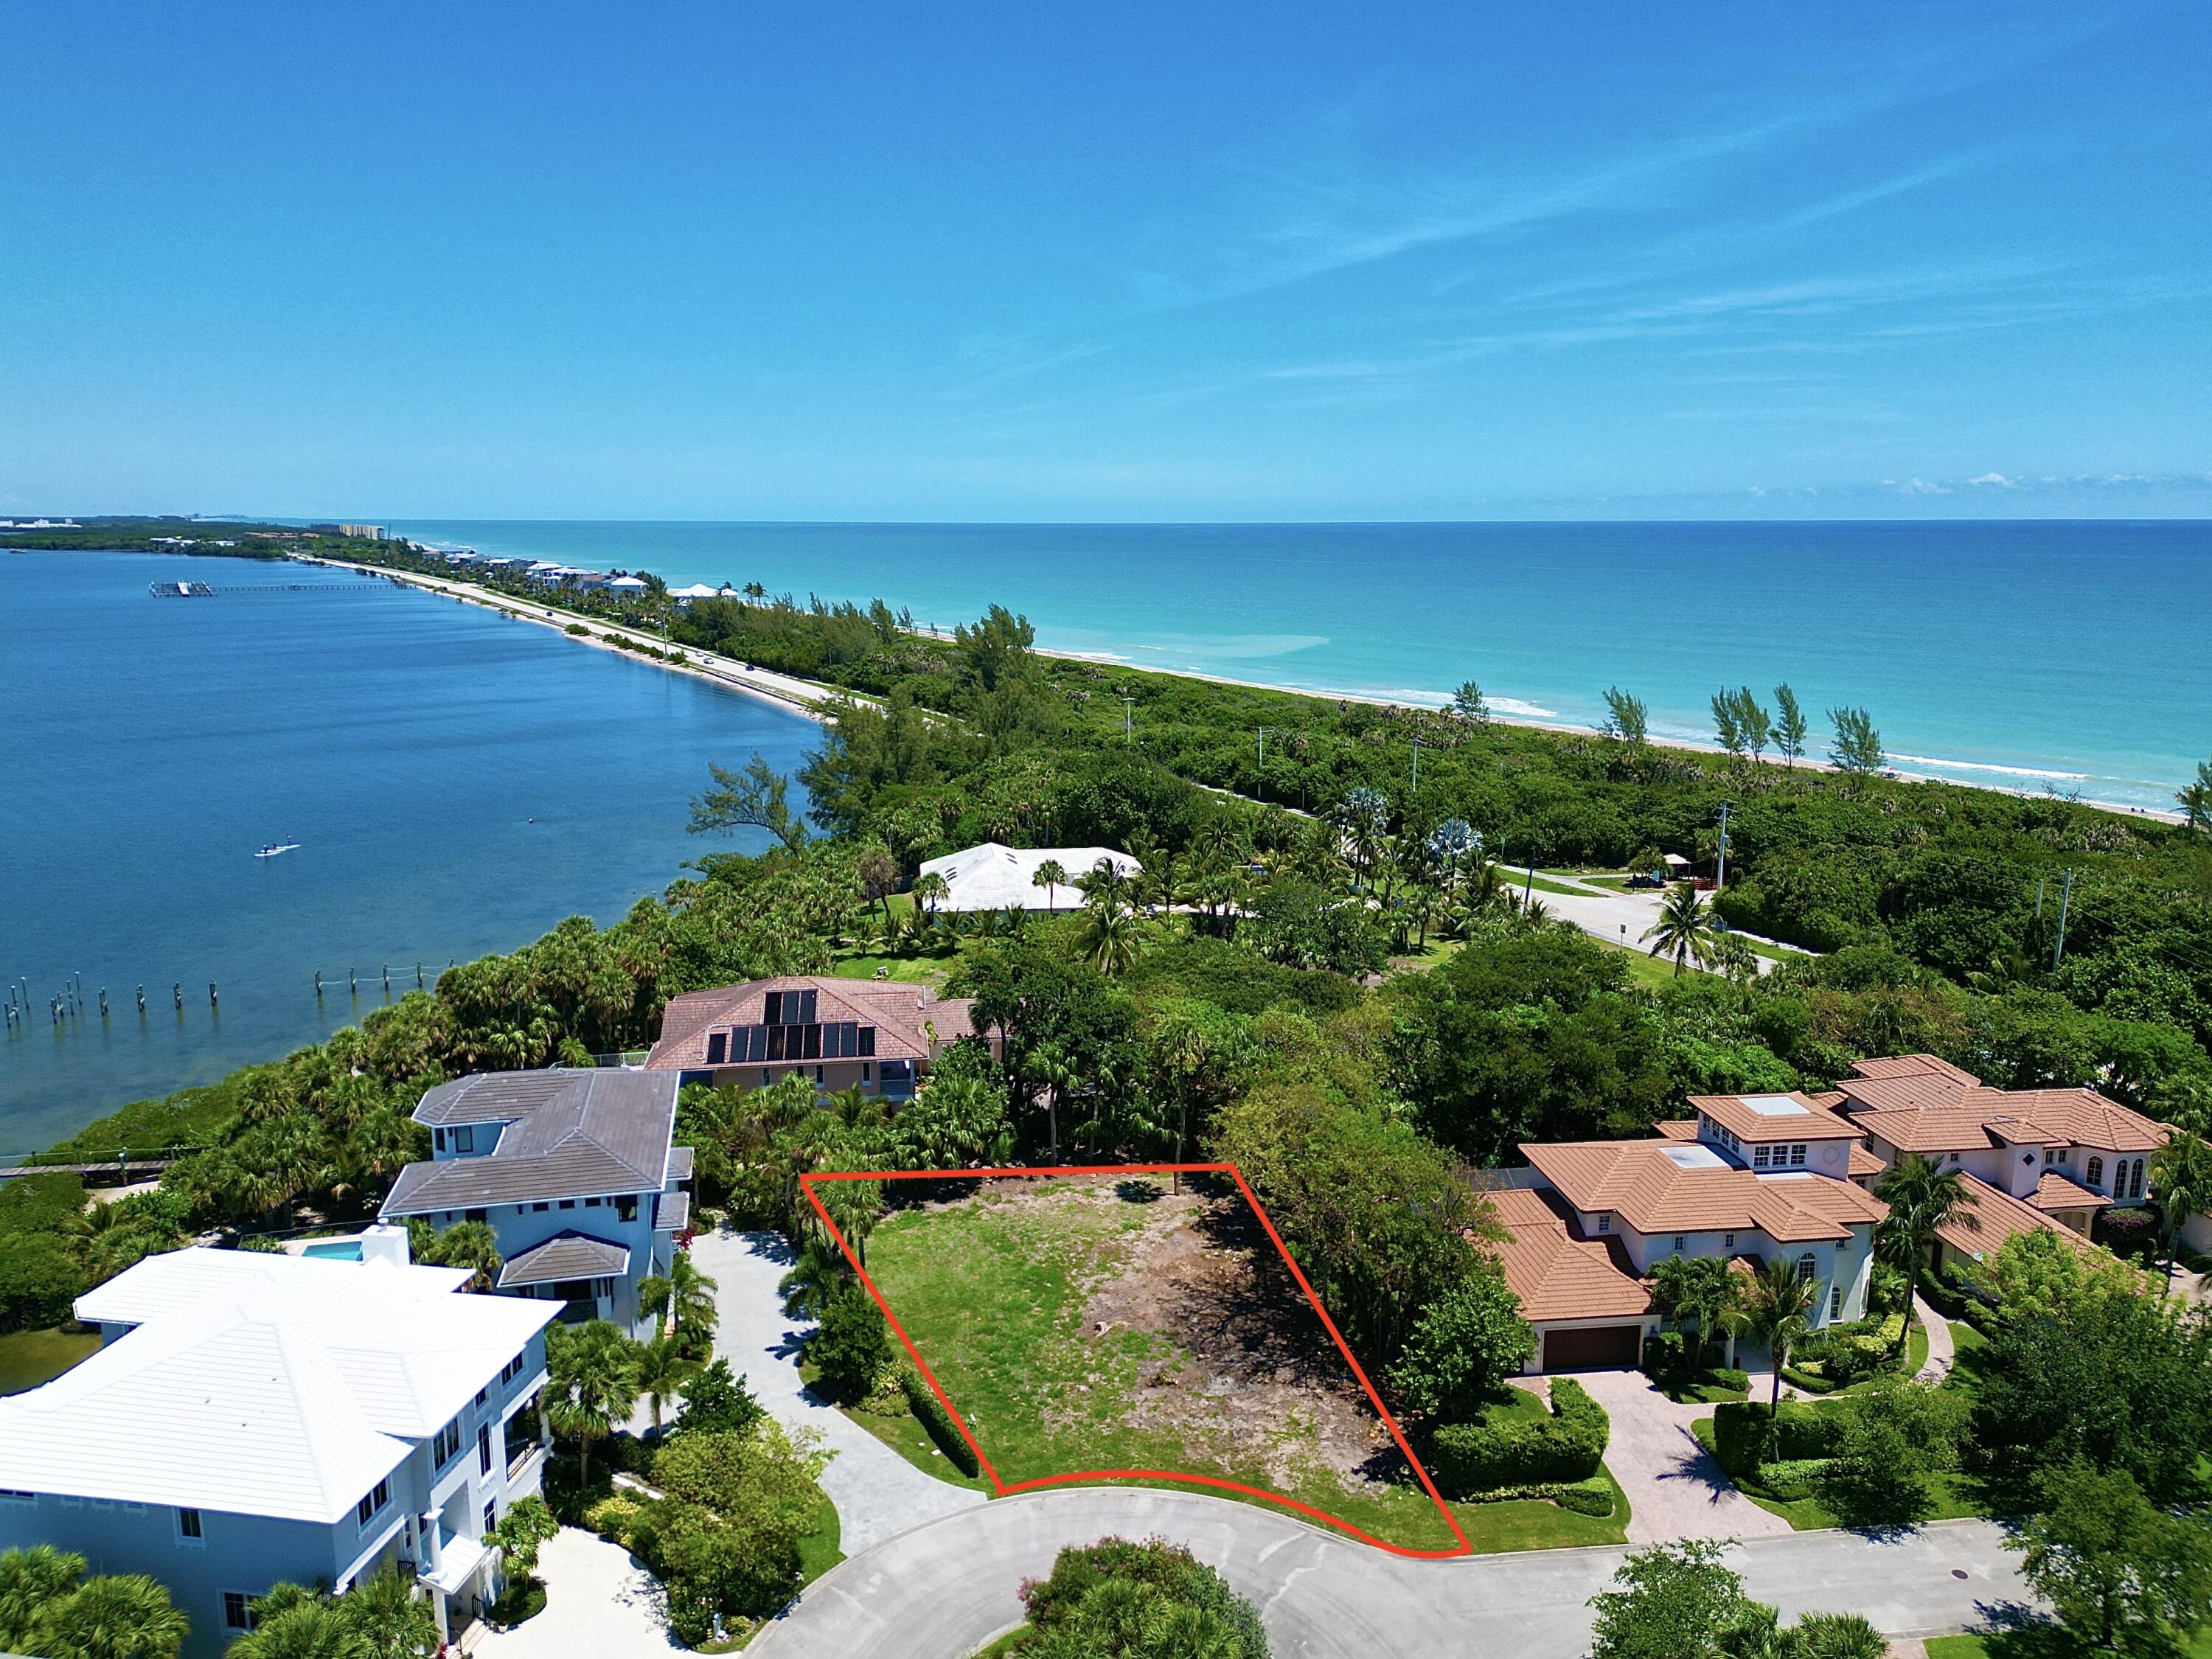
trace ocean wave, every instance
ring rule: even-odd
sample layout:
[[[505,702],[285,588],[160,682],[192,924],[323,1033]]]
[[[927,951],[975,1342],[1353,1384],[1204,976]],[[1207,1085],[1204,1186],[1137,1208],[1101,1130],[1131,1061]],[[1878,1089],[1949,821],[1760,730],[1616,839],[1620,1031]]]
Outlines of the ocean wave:
[[[1893,752],[1891,757],[1893,761],[1918,765],[1934,766],[1954,769],[1966,769],[2008,775],[2081,782],[2089,781],[2094,775],[2068,771],[1920,757]]]
[[[1550,719],[1559,717],[1558,712],[1531,702],[1512,698],[1494,696],[1486,699],[1492,708],[1501,713],[1532,718]]]

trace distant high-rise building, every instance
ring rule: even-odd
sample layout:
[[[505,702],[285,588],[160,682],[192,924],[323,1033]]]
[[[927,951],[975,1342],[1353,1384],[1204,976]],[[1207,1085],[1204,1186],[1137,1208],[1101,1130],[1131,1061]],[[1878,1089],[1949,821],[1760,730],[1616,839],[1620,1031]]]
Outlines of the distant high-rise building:
[[[380,526],[362,524],[342,524],[337,526],[338,532],[346,537],[373,540],[383,540],[386,536],[385,528]]]

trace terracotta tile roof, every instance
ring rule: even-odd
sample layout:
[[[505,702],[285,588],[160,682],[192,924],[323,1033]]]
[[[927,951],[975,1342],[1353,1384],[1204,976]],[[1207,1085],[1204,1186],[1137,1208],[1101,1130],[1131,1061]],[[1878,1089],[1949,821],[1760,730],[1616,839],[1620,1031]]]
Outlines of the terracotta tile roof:
[[[1822,1139],[1856,1139],[1859,1133],[1850,1123],[1799,1092],[1783,1094],[1690,1097],[1688,1103],[1749,1144]]]
[[[1864,1106],[1850,1119],[1858,1129],[1905,1151],[1923,1153],[1978,1149],[1998,1144],[2085,1146],[2117,1152],[2148,1152],[2165,1144],[2169,1129],[2086,1088],[2008,1091],[1982,1087],[1954,1089],[1945,1080],[1946,1099],[1920,1105],[1896,1098],[1893,1085],[1846,1085],[1852,1097]]]
[[[1887,1166],[1862,1144],[1854,1144],[1849,1151],[1847,1176],[1852,1179],[1876,1176],[1883,1173]]]
[[[2086,1238],[2030,1204],[2014,1198],[1970,1175],[1961,1175],[1966,1200],[1952,1218],[1936,1228],[1938,1237],[1972,1260],[1982,1261],[1992,1256],[2012,1237],[2039,1230],[2051,1231],[2082,1249],[2093,1248]]]
[[[1698,1125],[1695,1120],[1679,1120],[1658,1122],[1653,1126],[1656,1133],[1668,1140],[1693,1142],[1698,1138]]]
[[[1505,1279],[1521,1302],[1523,1316],[1533,1322],[1642,1315],[1650,1310],[1650,1292],[1641,1282],[1617,1269],[1605,1244],[1572,1239],[1565,1224],[1535,1191],[1505,1188],[1486,1194],[1511,1237],[1498,1249]]]
[[[1643,1234],[1757,1229],[1778,1242],[1794,1243],[1849,1237],[1848,1224],[1876,1222],[1887,1215],[1887,1206],[1848,1181],[1810,1173],[1760,1174],[1737,1167],[1702,1147],[1653,1139],[1650,1140],[1522,1145],[1521,1153],[1581,1212],[1611,1211]]]
[[[971,999],[940,999],[932,988],[890,981],[848,980],[829,976],[788,975],[690,993],[671,999],[665,1008],[661,1036],[645,1064],[647,1070],[703,1069],[709,1031],[763,1023],[766,994],[772,991],[812,990],[817,994],[817,1015],[821,1023],[852,1022],[877,1028],[875,1059],[928,1060],[939,1047],[974,1033]]]
[[[1866,1059],[1854,1063],[1853,1072],[1858,1079],[1895,1079],[1917,1077],[1948,1079],[1963,1086],[1978,1086],[1981,1079],[1959,1067],[1932,1054],[1920,1054],[1910,1055]]]
[[[2075,1182],[2068,1177],[2055,1171],[2046,1171],[2041,1177],[2034,1194],[2027,1200],[2035,1207],[2046,1212],[2108,1207],[2112,1200]]]

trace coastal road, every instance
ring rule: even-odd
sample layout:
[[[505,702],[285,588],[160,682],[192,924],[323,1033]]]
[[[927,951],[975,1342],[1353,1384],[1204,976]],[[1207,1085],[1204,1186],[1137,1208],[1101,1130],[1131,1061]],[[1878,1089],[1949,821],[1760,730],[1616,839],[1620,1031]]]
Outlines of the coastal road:
[[[1569,921],[1593,937],[1631,949],[1646,950],[1642,936],[1658,921],[1663,896],[1656,890],[1618,892],[1593,888],[1574,895],[1538,890],[1533,895],[1550,916]],[[1758,959],[1758,972],[1764,976],[1780,964],[1763,954]],[[1500,886],[1518,894],[1521,889],[1500,869]],[[1558,885],[1569,878],[1547,874],[1543,878]],[[1760,936],[1746,933],[1744,937],[1756,939]]]
[[[1606,1586],[1625,1553],[1618,1549],[1555,1550],[1441,1561],[1407,1560],[1307,1526],[1281,1513],[1192,1493],[1097,1487],[1021,1494],[933,1522],[855,1555],[817,1582],[747,1649],[754,1659],[962,1659],[1021,1620],[1020,1581],[1048,1572],[1059,1549],[1109,1535],[1168,1538],[1186,1545],[1260,1607],[1273,1653],[1286,1659],[1576,1659],[1588,1651],[1590,1596]],[[1786,1620],[1807,1611],[1858,1611],[1892,1637],[1952,1632],[1978,1623],[1984,1610],[2029,1599],[1994,1522],[1944,1522],[1888,1539],[1829,1531],[1753,1539],[1730,1547],[1728,1558],[1755,1598],[1778,1606]]]
[[[605,636],[621,636],[635,645],[667,652],[681,659],[678,663],[659,662],[653,665],[674,668],[775,703],[787,709],[820,720],[817,705],[831,696],[847,696],[864,702],[875,701],[866,696],[756,667],[746,667],[732,659],[664,641],[655,634],[580,615],[473,584],[407,571],[301,555],[301,561],[389,580],[429,592],[488,605],[564,632],[572,624],[584,624],[591,633],[583,641],[601,649],[617,649],[605,642]]]

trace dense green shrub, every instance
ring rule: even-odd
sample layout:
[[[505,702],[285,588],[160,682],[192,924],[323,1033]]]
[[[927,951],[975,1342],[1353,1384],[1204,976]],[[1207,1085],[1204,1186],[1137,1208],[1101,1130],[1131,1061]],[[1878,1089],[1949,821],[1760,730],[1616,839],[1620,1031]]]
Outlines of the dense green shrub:
[[[1140,1543],[1109,1536],[1091,1546],[1064,1548],[1046,1578],[1024,1582],[1020,1592],[1034,1635],[1024,1650],[1050,1659],[1147,1659],[1170,1654],[1205,1654],[1211,1659],[1268,1659],[1267,1642],[1256,1610],[1185,1547],[1157,1539]]]
[[[818,1385],[830,1398],[848,1403],[866,1398],[892,1359],[888,1329],[879,1309],[866,1289],[855,1281],[847,1283],[824,1304],[817,1329],[806,1344],[806,1357],[816,1368]]]
[[[926,1379],[909,1364],[897,1367],[897,1382],[913,1414],[921,1422],[941,1451],[965,1476],[975,1477],[981,1472],[976,1454]]]
[[[1440,1486],[1453,1495],[1501,1487],[1584,1481],[1598,1473],[1610,1429],[1606,1413],[1578,1383],[1567,1377],[1553,1379],[1552,1414],[1545,1419],[1510,1420],[1496,1424],[1446,1425],[1431,1437],[1431,1468]]]
[[[1843,1440],[1843,1420],[1833,1409],[1788,1401],[1783,1402],[1778,1419],[1770,1423],[1768,1406],[1763,1401],[1726,1402],[1717,1407],[1713,1422],[1714,1454],[1724,1470],[1738,1479],[1755,1474],[1766,1462],[1827,1458],[1835,1455]]]
[[[1474,1415],[1509,1376],[1519,1372],[1534,1351],[1536,1339],[1503,1273],[1486,1265],[1440,1291],[1424,1309],[1403,1351],[1388,1374],[1391,1386],[1412,1411],[1431,1419],[1449,1420]]]
[[[1778,1502],[1792,1502],[1812,1497],[1820,1477],[1829,1468],[1829,1460],[1823,1458],[1804,1459],[1771,1459],[1759,1466],[1754,1480],[1766,1495]]]
[[[1612,1516],[1617,1505],[1617,1494],[1611,1482],[1601,1477],[1563,1486],[1552,1498],[1560,1507],[1579,1514],[1601,1518]]]

